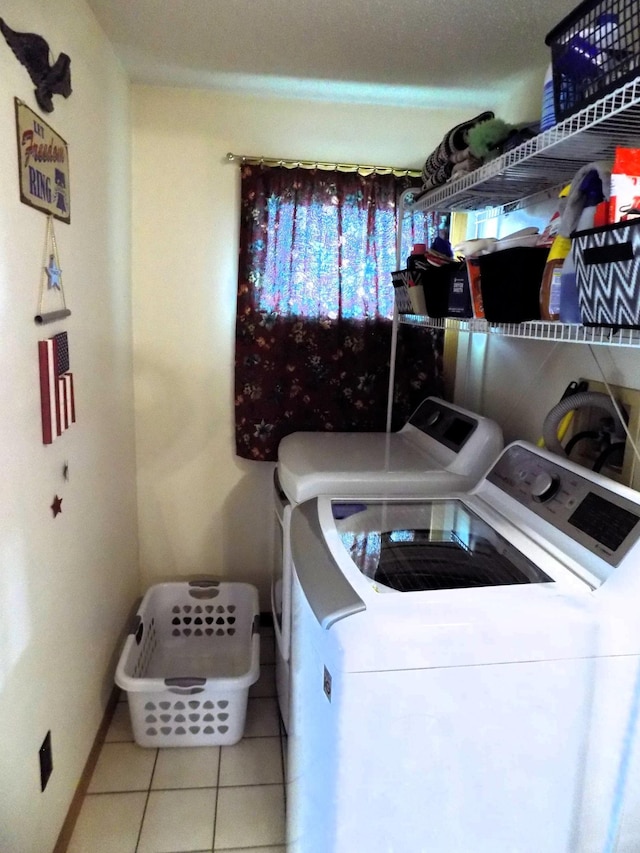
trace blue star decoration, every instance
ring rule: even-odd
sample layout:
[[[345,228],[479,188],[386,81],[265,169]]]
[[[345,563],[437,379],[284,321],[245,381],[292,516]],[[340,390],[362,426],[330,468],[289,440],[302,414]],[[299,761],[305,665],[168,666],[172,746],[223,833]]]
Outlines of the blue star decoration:
[[[62,502],[62,498],[56,495],[50,508],[51,508],[54,518],[63,511],[61,506]]]
[[[61,287],[61,283],[60,279],[62,270],[57,265],[54,255],[52,253],[49,257],[49,261],[48,266],[44,268],[48,278],[48,289],[57,288],[59,291]]]

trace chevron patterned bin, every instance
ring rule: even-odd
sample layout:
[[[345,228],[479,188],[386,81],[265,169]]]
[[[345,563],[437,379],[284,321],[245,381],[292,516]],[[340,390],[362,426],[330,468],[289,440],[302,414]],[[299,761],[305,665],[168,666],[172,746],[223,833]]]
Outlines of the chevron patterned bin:
[[[640,218],[573,233],[576,280],[582,320],[584,326],[599,326],[623,328],[640,328]]]

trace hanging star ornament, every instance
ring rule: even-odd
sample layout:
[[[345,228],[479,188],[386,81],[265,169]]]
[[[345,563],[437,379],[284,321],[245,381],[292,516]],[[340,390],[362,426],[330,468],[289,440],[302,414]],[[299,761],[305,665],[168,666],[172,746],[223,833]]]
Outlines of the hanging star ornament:
[[[44,268],[48,279],[48,289],[54,289],[61,290],[61,275],[62,271],[58,265],[54,254],[50,254],[48,265]]]
[[[47,222],[44,247],[41,264],[38,312],[34,319],[37,324],[49,323],[69,316],[71,312],[66,306],[63,281],[53,222],[53,215],[48,215]]]
[[[56,495],[54,498],[53,502],[50,507],[53,513],[53,517],[56,518],[58,514],[62,514],[62,509],[61,505],[63,499]]]

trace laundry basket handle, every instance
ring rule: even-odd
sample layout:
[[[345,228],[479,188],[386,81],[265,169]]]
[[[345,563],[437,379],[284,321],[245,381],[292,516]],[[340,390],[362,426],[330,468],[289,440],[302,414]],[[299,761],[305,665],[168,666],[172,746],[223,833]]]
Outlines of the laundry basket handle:
[[[172,677],[164,679],[164,684],[169,688],[170,692],[185,695],[191,695],[197,693],[204,692],[206,682],[206,678],[200,677]]]
[[[195,580],[189,581],[189,595],[194,598],[201,599],[218,597],[219,591],[220,581],[209,579],[199,579]]]

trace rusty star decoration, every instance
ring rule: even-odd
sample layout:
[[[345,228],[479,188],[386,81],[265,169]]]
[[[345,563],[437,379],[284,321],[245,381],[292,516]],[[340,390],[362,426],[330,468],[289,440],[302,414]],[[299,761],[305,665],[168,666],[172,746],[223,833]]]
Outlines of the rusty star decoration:
[[[53,502],[50,507],[53,513],[53,518],[57,517],[58,514],[62,513],[62,509],[61,505],[63,500],[59,496],[55,495]]]

